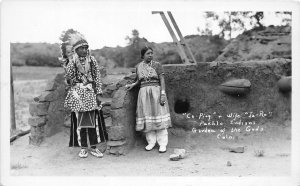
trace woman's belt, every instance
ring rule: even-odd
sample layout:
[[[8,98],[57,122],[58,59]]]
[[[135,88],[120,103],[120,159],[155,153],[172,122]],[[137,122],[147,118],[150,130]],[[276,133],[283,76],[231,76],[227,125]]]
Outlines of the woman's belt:
[[[158,85],[159,86],[160,85],[159,80],[155,79],[148,79],[147,81],[143,79],[141,82],[141,87],[140,85],[141,88],[147,86],[157,86]]]

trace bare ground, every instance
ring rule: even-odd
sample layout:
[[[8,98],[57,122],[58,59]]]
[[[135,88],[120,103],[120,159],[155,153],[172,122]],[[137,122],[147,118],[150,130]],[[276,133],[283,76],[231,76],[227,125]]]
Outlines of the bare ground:
[[[49,138],[39,147],[29,145],[28,135],[20,138],[11,144],[11,175],[14,176],[236,176],[240,177],[259,176],[290,176],[291,160],[291,130],[290,126],[275,125],[271,123],[264,124],[265,132],[255,133],[239,133],[238,140],[218,140],[214,134],[203,134],[188,132],[178,129],[170,129],[168,151],[165,153],[158,153],[158,147],[149,152],[144,150],[144,142],[140,140],[136,143],[135,147],[126,155],[117,156],[111,155],[106,152],[103,158],[98,159],[90,155],[85,159],[79,158],[77,154],[80,149],[68,147],[68,138],[69,136],[67,128],[63,131]],[[178,161],[170,161],[169,157],[173,152],[173,148],[185,148],[187,151],[187,157]],[[229,147],[235,147],[240,146],[245,147],[245,153],[237,153],[229,152]],[[258,150],[262,151],[260,158],[257,154]],[[226,165],[229,160],[231,166]]]
[[[98,159],[90,155],[85,159],[79,159],[78,154],[79,148],[72,148],[68,147],[68,127],[61,132],[49,138],[39,147],[29,145],[28,135],[19,138],[10,145],[11,167],[11,175],[14,176],[238,176],[242,177],[257,176],[289,176],[291,167],[291,129],[290,125],[267,123],[262,126],[266,129],[262,132],[244,132],[236,134],[236,140],[226,139],[228,140],[217,139],[215,135],[211,134],[186,132],[179,129],[169,129],[169,145],[166,153],[160,154],[157,147],[150,152],[144,151],[145,141],[137,141],[136,145],[127,155],[116,156],[105,153],[104,158]],[[20,82],[15,82],[16,117],[17,129],[25,130],[29,128],[27,121],[29,116],[28,107],[28,103],[32,101],[33,97],[39,95],[47,81],[42,81]],[[178,161],[170,161],[169,157],[173,152],[173,148],[183,148],[187,150],[187,157]],[[245,147],[245,153],[237,153],[229,152],[229,147],[234,147],[241,146]],[[259,158],[258,151],[263,152]],[[228,160],[232,166],[227,166]]]

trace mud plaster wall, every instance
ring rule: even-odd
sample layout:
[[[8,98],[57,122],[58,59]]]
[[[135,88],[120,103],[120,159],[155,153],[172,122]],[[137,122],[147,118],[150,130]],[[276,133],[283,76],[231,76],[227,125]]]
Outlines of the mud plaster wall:
[[[227,114],[234,113],[252,112],[257,113],[263,111],[266,113],[271,112],[268,117],[255,119],[257,123],[263,123],[266,119],[269,121],[283,122],[291,119],[291,98],[289,93],[283,93],[279,91],[277,83],[281,76],[291,76],[291,60],[279,59],[264,61],[239,62],[231,63],[199,63],[196,65],[164,65],[166,83],[166,87],[172,120],[175,126],[191,129],[197,123],[187,119],[182,115],[183,111],[197,116],[201,113],[213,115],[215,111],[219,115],[226,116]],[[220,91],[218,87],[221,84],[232,79],[248,79],[251,83],[250,92],[244,96],[234,96],[226,94]],[[217,120],[229,123],[228,118],[224,117]]]
[[[199,127],[199,123],[194,119],[188,119],[184,113],[189,113],[196,116],[202,113],[208,114],[219,113],[216,115],[221,115],[225,116],[230,113],[255,112],[273,112],[268,117],[251,119],[257,123],[262,124],[267,121],[275,124],[286,121],[290,121],[291,117],[291,101],[290,92],[284,93],[280,92],[277,83],[282,76],[291,76],[291,61],[283,59],[274,59],[266,61],[255,61],[239,63],[199,63],[196,65],[164,65],[166,88],[173,127],[182,128],[190,131],[194,127]],[[117,144],[117,140],[121,145],[109,148],[111,153],[116,154],[122,154],[133,145],[135,141],[141,133],[132,131],[135,127],[135,113],[138,88],[128,91],[124,90],[124,85],[134,80],[135,74],[130,74],[118,83],[120,88],[115,92],[111,106],[112,125],[110,129],[109,138]],[[224,93],[219,90],[218,86],[227,81],[233,79],[239,79],[244,78],[250,80],[251,84],[250,92],[244,96],[232,96]],[[229,122],[230,118],[217,119],[221,122]],[[217,128],[220,126],[210,126],[210,128]],[[246,117],[241,119],[248,121]]]
[[[272,112],[272,117],[266,118],[269,121],[282,122],[291,119],[291,98],[290,93],[283,93],[279,91],[277,83],[281,76],[291,76],[291,60],[279,59],[272,59],[274,60],[228,63],[199,63],[196,65],[164,65],[165,75],[166,87],[172,122],[173,126],[183,128],[189,130],[197,124],[194,120],[188,119],[183,115],[184,112],[198,115],[201,113],[211,114],[215,112],[220,115],[224,115],[235,112],[258,112],[262,110],[266,112]],[[135,117],[138,88],[128,91],[125,90],[124,86],[135,79],[135,74],[128,74],[123,80],[107,86],[104,90],[105,94],[109,93],[108,97],[112,96],[112,102],[103,108],[105,117],[111,117],[112,123],[108,128],[109,140],[107,144],[109,153],[114,154],[125,154],[132,146],[133,148],[136,138],[142,134],[135,132]],[[63,102],[66,95],[63,74],[58,74],[54,80],[49,81],[45,91],[39,97],[35,98],[35,102],[31,104],[29,109],[32,116],[29,120],[31,127],[30,143],[34,144],[40,144],[45,138],[61,131],[64,126],[66,113],[63,107]],[[250,92],[244,96],[231,96],[224,93],[219,90],[218,86],[223,83],[231,79],[238,79],[243,78],[250,80],[251,86]],[[260,118],[255,121],[264,123],[264,119]]]

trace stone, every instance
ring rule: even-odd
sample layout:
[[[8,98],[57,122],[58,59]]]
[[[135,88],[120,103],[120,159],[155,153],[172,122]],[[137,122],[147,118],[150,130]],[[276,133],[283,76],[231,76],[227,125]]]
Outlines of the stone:
[[[111,108],[114,109],[122,108],[123,107],[124,99],[127,93],[128,92],[124,89],[121,88],[117,90],[114,95],[113,98],[111,105]]]
[[[28,119],[28,123],[30,126],[34,126],[35,127],[45,125],[47,120],[46,116],[40,116],[42,117],[34,116],[36,117],[31,117]]]
[[[67,93],[65,85],[59,85],[55,91],[55,96],[57,96],[52,99],[54,100],[61,99],[63,97],[64,99],[67,95]]]
[[[56,85],[54,80],[49,80],[46,85],[45,90],[48,91],[52,91],[56,89]]]
[[[178,161],[180,158],[178,154],[171,154],[169,158],[171,161]]]
[[[109,140],[115,141],[116,140],[121,140],[125,139],[125,135],[124,126],[111,126],[109,130],[108,135]]]
[[[135,73],[136,73],[136,68],[130,68],[130,72]]]
[[[102,102],[102,106],[105,107],[111,107],[111,105],[112,99],[110,98],[106,98],[105,101]]]
[[[61,73],[57,74],[54,80],[57,85],[62,84],[63,84],[65,80],[64,73]]]
[[[124,101],[123,105],[124,109],[125,107],[127,108],[131,107],[132,108],[136,108],[138,93],[136,93],[136,89],[135,88],[131,90],[130,89],[130,93],[129,91],[128,94],[124,97]]]
[[[47,115],[49,106],[49,102],[37,102],[39,103],[34,102],[32,103],[30,103],[29,106],[29,111],[32,117],[33,116],[38,116]]]
[[[45,90],[47,91],[51,91],[56,90],[59,85],[61,85],[65,86],[65,82],[64,73],[59,73],[61,74],[57,74],[55,78],[53,80],[49,80],[46,85]]]
[[[136,78],[136,74],[134,73],[132,73],[127,75],[123,78],[126,80],[135,80]]]
[[[34,137],[39,136],[46,136],[44,135],[45,133],[44,126],[36,126],[38,127],[31,126],[30,130],[31,136],[36,136]]]
[[[232,94],[242,95],[248,93],[250,91],[251,83],[248,79],[235,79],[226,82],[220,85],[219,84],[219,89],[223,92],[225,93]]]
[[[108,149],[107,143],[106,142],[102,142],[104,143],[97,144],[97,148],[103,153]]]
[[[227,94],[236,95],[244,95],[248,93],[249,93],[250,89],[251,88],[239,87],[233,87],[220,85],[219,88],[219,90]]]
[[[71,117],[69,116],[70,117],[65,117],[64,124],[65,127],[70,128],[71,126]]]
[[[231,147],[230,149],[229,147],[229,152],[240,153],[244,153],[244,147]]]
[[[113,147],[117,146],[121,146],[125,144],[126,144],[126,140],[122,140],[124,141],[108,141],[107,144],[108,146]]]
[[[38,146],[44,141],[44,136],[29,136],[29,144],[33,145]]]
[[[232,166],[231,162],[229,161],[227,161],[227,166]]]
[[[186,154],[186,150],[184,149],[179,149],[175,148],[174,151],[175,154],[179,155],[180,160],[181,159],[185,158]]]
[[[112,124],[115,126],[125,125],[124,122],[126,122],[127,119],[126,116],[127,118],[126,113],[126,109],[112,109],[110,113],[112,120]]]
[[[64,100],[65,100],[62,96],[60,99],[56,100],[55,100],[51,102],[50,103],[48,110],[48,113],[53,112],[58,112],[65,111],[64,104]]]
[[[285,92],[290,92],[292,88],[292,84],[291,80],[292,80],[291,76],[283,76],[278,82],[278,84],[277,82],[280,91]]]
[[[111,117],[105,117],[104,115],[105,121],[105,125],[108,129],[109,128],[112,126],[112,122]]]
[[[105,98],[110,98],[112,93],[109,93],[104,90],[102,94],[102,97]]]
[[[125,147],[123,146],[119,146],[115,147],[110,147],[109,152],[111,154],[117,155],[117,156],[121,155],[125,155],[126,151],[125,152]]]
[[[105,91],[111,91],[111,92],[117,89],[117,83],[115,83],[108,85],[105,89]]]
[[[109,85],[103,89],[103,97],[108,98],[112,97],[113,94],[117,89],[116,83]]]
[[[40,96],[34,98],[34,101],[39,102],[49,102],[55,100],[55,99],[58,95],[57,91],[43,91]]]
[[[111,113],[110,115],[111,107],[109,106],[104,106],[102,107],[103,115],[109,115],[110,117]]]
[[[117,88],[124,87],[125,85],[130,83],[130,81],[125,79],[122,80],[117,83]]]
[[[110,115],[107,115],[103,114],[104,119],[110,118],[111,119]]]
[[[64,99],[61,99],[51,102],[48,110],[48,116],[47,114],[48,120],[46,126],[46,136],[51,136],[59,132],[64,124],[65,120],[65,116],[67,113],[64,109],[63,105],[64,103]]]

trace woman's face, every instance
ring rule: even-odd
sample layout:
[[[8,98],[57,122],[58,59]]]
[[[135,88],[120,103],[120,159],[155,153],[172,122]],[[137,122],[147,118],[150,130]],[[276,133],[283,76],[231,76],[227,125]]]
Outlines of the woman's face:
[[[77,53],[79,57],[86,57],[88,53],[88,46],[81,46],[76,49],[76,53]]]
[[[150,49],[148,49],[144,55],[144,58],[143,58],[146,62],[150,62],[153,58],[153,51]]]

